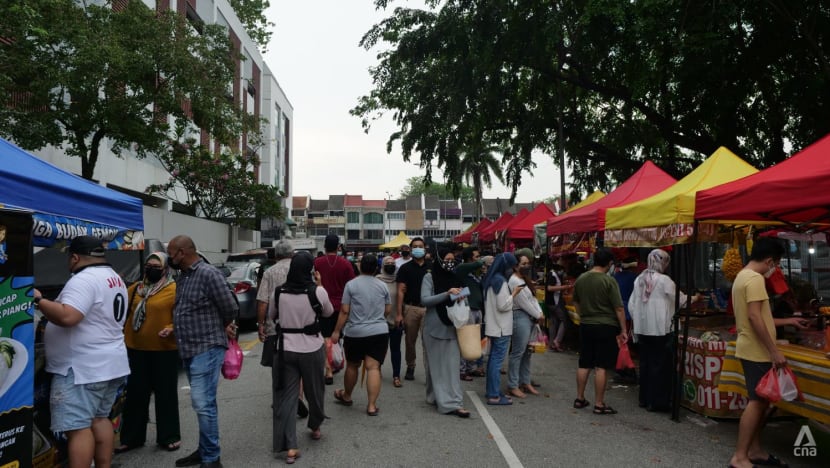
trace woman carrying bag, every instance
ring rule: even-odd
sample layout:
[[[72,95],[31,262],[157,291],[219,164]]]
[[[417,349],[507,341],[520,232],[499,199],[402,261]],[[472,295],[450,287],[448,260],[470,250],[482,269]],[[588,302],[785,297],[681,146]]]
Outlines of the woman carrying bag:
[[[518,263],[513,267],[513,273],[508,282],[509,289],[513,291],[519,289],[518,293],[513,298],[513,317],[512,348],[510,354],[508,373],[508,387],[510,395],[519,398],[526,398],[525,392],[535,395],[540,394],[531,384],[530,363],[532,352],[528,347],[531,333],[535,325],[543,320],[542,310],[535,296],[529,274],[532,267],[532,259],[523,254],[518,254],[517,259]]]

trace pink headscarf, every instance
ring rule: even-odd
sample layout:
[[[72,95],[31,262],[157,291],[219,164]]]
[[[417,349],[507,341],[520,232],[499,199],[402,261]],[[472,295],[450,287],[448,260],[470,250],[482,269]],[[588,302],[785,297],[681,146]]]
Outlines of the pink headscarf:
[[[656,274],[665,272],[670,262],[670,258],[668,253],[659,249],[653,249],[648,256],[648,268],[642,273],[645,284],[645,288],[642,289],[642,300],[644,303],[648,302],[650,296],[656,284]]]

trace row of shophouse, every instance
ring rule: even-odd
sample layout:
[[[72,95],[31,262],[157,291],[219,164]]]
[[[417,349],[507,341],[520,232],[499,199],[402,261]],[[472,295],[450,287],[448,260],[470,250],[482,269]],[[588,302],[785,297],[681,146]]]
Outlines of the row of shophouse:
[[[448,241],[476,223],[474,202],[462,200],[445,200],[435,196],[418,195],[396,200],[379,200],[367,199],[360,195],[332,195],[324,199],[315,199],[309,196],[293,196],[292,201],[292,220],[295,224],[294,235],[299,238],[313,238],[320,243],[327,234],[337,234],[350,250],[375,250],[379,245],[389,241],[403,231],[410,237],[418,236],[438,242]],[[531,211],[537,203],[510,203],[505,199],[483,199],[483,216],[494,220],[505,212],[516,213],[525,208]]]

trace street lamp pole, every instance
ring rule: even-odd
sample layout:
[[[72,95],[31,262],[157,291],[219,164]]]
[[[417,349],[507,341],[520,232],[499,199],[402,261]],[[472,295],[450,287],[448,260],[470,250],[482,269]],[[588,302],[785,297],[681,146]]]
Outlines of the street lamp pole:
[[[387,205],[384,210],[385,225],[384,234],[383,239],[384,237],[384,243],[391,241],[386,237],[391,235],[389,232],[390,228],[390,224],[388,209],[388,204],[391,199],[391,195],[389,191],[386,191],[387,201]]]

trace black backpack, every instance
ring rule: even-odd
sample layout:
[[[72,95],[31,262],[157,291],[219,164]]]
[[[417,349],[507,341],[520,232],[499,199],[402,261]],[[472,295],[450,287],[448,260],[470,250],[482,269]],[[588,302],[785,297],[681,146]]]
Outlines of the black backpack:
[[[320,322],[322,311],[322,305],[317,297],[316,292],[318,286],[307,288],[306,292],[311,306],[315,313],[315,320],[313,324],[300,328],[283,328],[275,319],[275,332],[276,340],[274,340],[275,352],[277,356],[277,370],[279,373],[277,389],[282,389],[284,386],[284,374],[283,370],[284,366],[284,342],[283,338],[285,333],[294,334],[304,334],[314,336],[318,335],[321,331]],[[283,287],[276,288],[274,301],[276,319],[279,319],[279,300]]]

